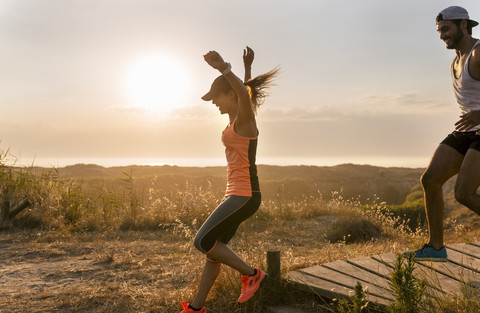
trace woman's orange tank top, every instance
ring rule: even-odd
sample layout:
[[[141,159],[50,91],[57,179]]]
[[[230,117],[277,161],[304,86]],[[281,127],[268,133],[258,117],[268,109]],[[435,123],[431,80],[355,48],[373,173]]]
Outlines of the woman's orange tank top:
[[[222,141],[225,147],[225,151],[227,162],[227,182],[226,195],[252,196],[252,192],[258,192],[260,191],[257,173],[256,163],[257,137],[249,138],[238,135],[234,130],[235,121],[227,126],[222,135]]]

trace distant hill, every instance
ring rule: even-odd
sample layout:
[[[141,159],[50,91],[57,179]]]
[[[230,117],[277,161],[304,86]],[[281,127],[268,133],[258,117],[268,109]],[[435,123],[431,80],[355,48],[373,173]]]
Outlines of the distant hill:
[[[394,204],[403,202],[410,189],[419,184],[419,179],[424,170],[423,168],[381,167],[366,165],[343,164],[335,166],[281,166],[259,165],[258,170],[262,192],[266,198],[271,197],[284,196],[288,198],[306,195],[321,194],[325,197],[329,197],[332,192],[337,191],[342,193],[345,198],[371,199],[376,195],[383,201]],[[209,167],[149,166],[104,167],[91,164],[78,164],[55,169],[60,179],[68,179],[81,180],[88,185],[101,183],[106,184],[112,184],[127,176],[131,176],[141,184],[146,184],[155,177],[166,185],[171,184],[181,185],[188,181],[203,184],[209,183],[212,188],[224,189],[226,174],[226,167]],[[50,169],[36,167],[35,171],[45,171]]]

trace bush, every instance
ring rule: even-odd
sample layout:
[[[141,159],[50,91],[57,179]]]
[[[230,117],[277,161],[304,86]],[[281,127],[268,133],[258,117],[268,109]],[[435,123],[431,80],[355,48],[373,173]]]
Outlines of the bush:
[[[367,313],[371,312],[370,308],[371,306],[367,299],[361,283],[358,281],[354,288],[354,295],[352,299],[340,299],[336,311],[339,313]]]
[[[420,184],[412,189],[410,193],[406,196],[404,204],[398,205],[393,205],[388,208],[394,215],[399,217],[405,220],[408,220],[407,225],[413,230],[420,226],[421,228],[425,222],[426,218],[425,208],[423,194]]]
[[[414,267],[415,267],[414,254],[410,253],[406,259],[402,254],[398,253],[394,269],[390,279],[389,284],[396,297],[394,302],[389,306],[387,307],[387,311],[391,313],[416,313],[423,312],[420,307],[421,302],[424,295],[426,285],[426,281],[418,279],[413,273]]]
[[[326,239],[333,243],[340,242],[344,242],[348,244],[368,241],[381,236],[381,230],[379,227],[363,217],[356,215],[351,215],[347,216],[343,216],[341,217],[331,225],[327,231]]]

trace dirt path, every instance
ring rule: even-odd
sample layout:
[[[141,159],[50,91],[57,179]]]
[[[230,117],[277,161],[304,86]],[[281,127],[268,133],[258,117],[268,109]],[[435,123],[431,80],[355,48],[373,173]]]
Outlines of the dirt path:
[[[203,256],[196,251],[192,245],[191,230],[169,231],[148,232],[84,233],[38,232],[0,232],[0,312],[16,313],[89,312],[113,312],[117,313],[144,312],[178,312],[180,300],[191,299],[203,264]],[[322,229],[334,219],[330,217],[321,217],[316,220],[311,218],[302,223],[305,227],[298,231],[298,237],[287,236],[285,230],[295,227],[296,221],[285,223],[279,229],[266,229],[254,234],[241,231],[238,237],[247,236],[236,240],[237,247],[243,254],[257,257],[253,261],[260,264],[264,261],[264,252],[270,249],[285,251],[285,261],[296,266],[312,265],[307,256],[318,251],[310,244],[318,239],[318,229]],[[220,294],[225,297],[224,302],[228,304],[234,299],[240,286],[233,286],[234,294],[226,293],[221,289],[233,283],[224,277],[223,283],[218,285]],[[217,304],[220,308],[223,300],[220,296]],[[288,253],[294,247],[298,254]],[[256,254],[253,249],[259,249]]]
[[[93,248],[83,245],[67,243],[51,243],[31,242],[21,243],[19,239],[8,236],[0,242],[0,284],[2,287],[0,290],[0,297],[11,296],[18,296],[24,294],[34,295],[49,290],[49,292],[55,292],[71,285],[86,285],[101,271],[105,269],[104,263],[99,262],[98,257]]]
[[[91,259],[86,259],[66,258],[65,260],[37,262],[14,263],[9,265],[5,265],[0,271],[0,285],[2,286],[0,296],[10,296],[27,293],[32,293],[43,292],[47,287],[52,293],[56,289],[60,290],[70,285],[75,284],[75,285],[88,284],[88,282],[95,273],[103,269]]]
[[[0,312],[141,312],[157,308],[159,313],[168,293],[163,290],[184,288],[189,282],[184,276],[198,269],[192,268],[186,272],[182,268],[181,259],[174,256],[185,253],[185,248],[172,238],[165,238],[160,234],[124,234],[125,238],[109,238],[104,235],[91,236],[81,235],[63,238],[57,234],[0,234]],[[172,279],[172,271],[175,267],[183,270],[176,279]]]

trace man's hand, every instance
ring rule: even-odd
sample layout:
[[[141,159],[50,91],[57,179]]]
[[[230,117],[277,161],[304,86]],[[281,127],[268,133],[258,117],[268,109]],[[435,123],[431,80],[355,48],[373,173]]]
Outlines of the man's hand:
[[[455,123],[455,129],[458,131],[468,131],[476,126],[480,125],[480,110],[475,110],[477,111],[472,111],[461,116],[459,121]]]

